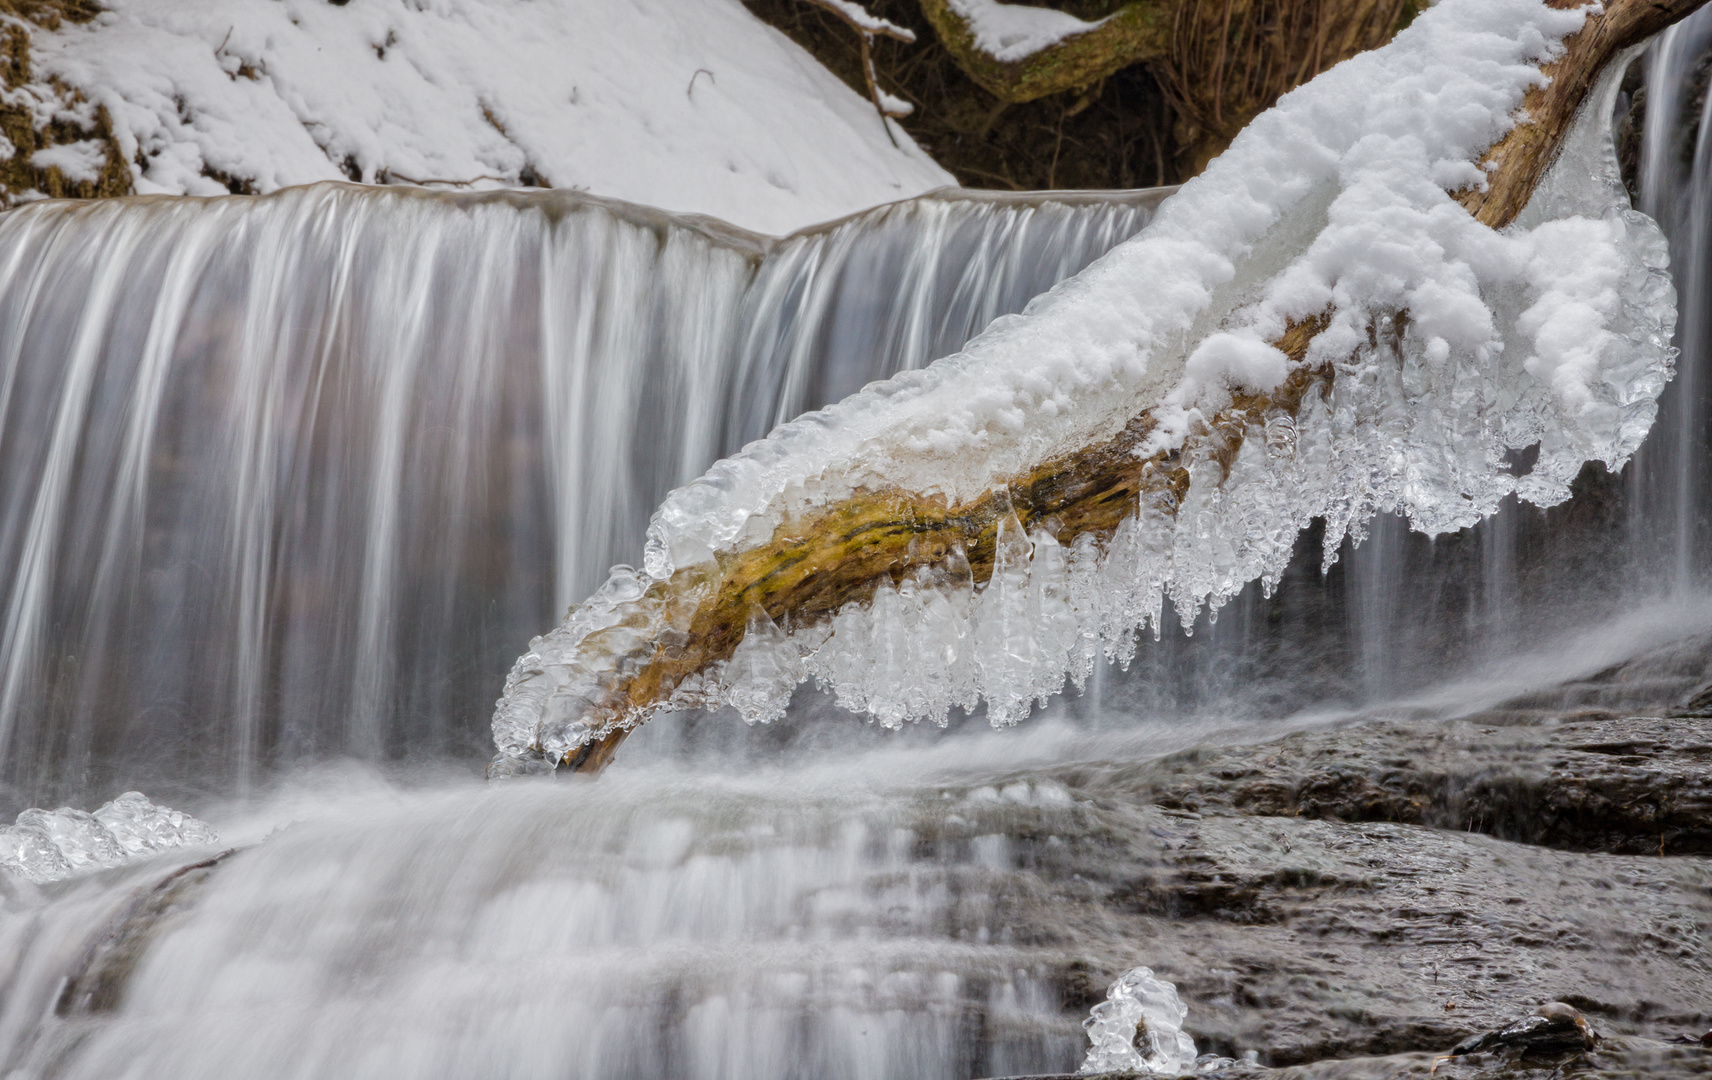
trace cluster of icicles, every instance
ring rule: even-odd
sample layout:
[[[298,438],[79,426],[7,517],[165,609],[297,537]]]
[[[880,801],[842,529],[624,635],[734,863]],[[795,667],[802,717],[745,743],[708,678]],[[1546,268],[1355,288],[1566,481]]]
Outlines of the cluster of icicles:
[[[1149,287],[1150,250],[1171,251],[1179,201],[1240,175],[1214,170],[1163,205],[1149,230],[946,362],[893,380],[780,429],[671,495],[655,516],[643,572],[617,566],[605,586],[516,662],[492,721],[500,775],[562,761],[591,741],[663,710],[731,705],[751,723],[781,717],[795,687],[811,674],[844,705],[892,727],[983,703],[995,727],[1014,723],[1070,681],[1080,685],[1100,656],[1127,664],[1141,628],[1159,635],[1167,599],[1187,630],[1256,580],[1269,595],[1288,563],[1299,529],[1323,518],[1327,561],[1377,513],[1399,511],[1429,535],[1473,525],[1512,493],[1541,506],[1560,502],[1585,461],[1621,467],[1652,425],[1659,391],[1672,373],[1675,302],[1665,242],[1655,223],[1628,207],[1606,123],[1616,85],[1610,71],[1510,234],[1538,245],[1527,272],[1493,270],[1475,301],[1495,334],[1478,349],[1453,348],[1399,308],[1367,308],[1368,339],[1329,363],[1296,406],[1231,414],[1213,425],[1181,396],[1141,401],[1123,382],[1059,385],[1064,400],[1012,424],[1008,441],[983,442],[947,419],[944,433],[920,428],[937,408],[974,400],[1003,379],[1049,383],[1053,369],[1026,370],[1029,351],[1049,346],[1048,325],[1071,337]],[[1187,472],[1187,486],[1150,481],[1113,535],[1075,537],[1002,511],[993,576],[977,588],[963,553],[880,581],[872,595],[812,624],[778,626],[756,606],[736,653],[641,706],[626,704],[625,687],[657,651],[686,640],[696,607],[719,586],[720,559],[775,535],[782,525],[854,493],[907,482],[930,462],[955,503],[978,483],[1004,498],[1003,461],[1026,444],[1036,462],[1086,444],[1096,415],[1111,433],[1135,415],[1138,402],[1162,421],[1141,452],[1171,451],[1165,468]],[[1259,278],[1214,296],[1184,336],[1146,362],[1161,380],[1226,319],[1233,318],[1326,227],[1324,203],[1295,201],[1248,257]],[[1443,200],[1444,219],[1474,230],[1462,208]],[[1515,450],[1537,448],[1531,468],[1517,469]],[[1477,257],[1455,271],[1475,276]],[[1463,238],[1478,248],[1490,233]]]
[[[122,865],[172,848],[213,844],[219,839],[213,827],[185,813],[154,804],[139,792],[126,792],[90,813],[66,807],[55,810],[33,808],[21,812],[13,826],[0,828],[0,869],[38,885],[87,871]]]

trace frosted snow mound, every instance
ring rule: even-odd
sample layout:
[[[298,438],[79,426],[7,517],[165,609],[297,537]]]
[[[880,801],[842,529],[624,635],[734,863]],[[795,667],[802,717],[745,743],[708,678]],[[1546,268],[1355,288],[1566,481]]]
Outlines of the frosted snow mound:
[[[214,844],[218,838],[212,826],[181,812],[155,805],[139,792],[127,792],[90,813],[69,808],[55,810],[31,809],[21,812],[13,826],[0,828],[0,868],[37,885],[90,870],[121,865],[178,846]]]
[[[1095,29],[1103,20],[1089,23],[1063,11],[1026,4],[1013,4],[995,0],[948,0],[949,8],[964,19],[973,35],[976,47],[1002,63],[1011,63],[1021,61],[1071,36]]]
[[[139,193],[225,194],[232,186],[260,192],[332,178],[374,182],[457,181],[478,189],[544,183],[678,211],[709,214],[757,231],[778,234],[956,182],[901,132],[895,148],[874,108],[790,41],[752,16],[735,0],[675,0],[670,4],[604,0],[277,0],[109,0],[93,23],[32,30],[37,78],[56,77],[107,109]]]
[[[1428,534],[1470,526],[1512,493],[1542,506],[1561,501],[1585,461],[1619,467],[1641,443],[1672,368],[1675,301],[1663,236],[1651,220],[1627,207],[1607,123],[1622,62],[1611,65],[1527,210],[1501,234],[1477,222],[1451,193],[1483,182],[1478,157],[1510,128],[1525,94],[1586,12],[1553,10],[1536,0],[1444,0],[1384,47],[1332,68],[1255,120],[1205,172],[1163,203],[1149,228],[948,357],[782,426],[669,496],[654,515],[642,575],[626,570],[517,662],[492,722],[500,753],[560,755],[640,716],[606,710],[602,690],[622,674],[622,641],[660,640],[682,613],[637,610],[648,584],[764,539],[781,523],[862,490],[943,494],[952,505],[999,489],[1038,462],[1110,439],[1143,412],[1158,421],[1141,454],[1169,454],[1190,480],[1180,500],[1139,505],[1112,537],[1062,547],[1051,535],[1006,522],[993,580],[977,591],[960,556],[880,588],[875,598],[789,635],[804,665],[847,705],[895,725],[983,702],[994,725],[1014,722],[1104,656],[1127,663],[1138,627],[1158,629],[1167,597],[1188,629],[1203,605],[1214,611],[1253,579],[1270,589],[1287,563],[1298,529],[1322,516],[1329,554],[1377,512],[1400,511]],[[1271,391],[1290,373],[1289,359],[1273,346],[1290,320],[1327,319],[1302,363],[1335,373],[1329,391],[1312,390],[1297,411],[1253,415],[1227,476],[1205,433],[1234,390]],[[777,716],[795,673],[771,631],[756,623],[757,646],[680,691],[680,703],[737,701],[751,720]],[[1523,476],[1506,464],[1508,451],[1539,445],[1537,463]]]

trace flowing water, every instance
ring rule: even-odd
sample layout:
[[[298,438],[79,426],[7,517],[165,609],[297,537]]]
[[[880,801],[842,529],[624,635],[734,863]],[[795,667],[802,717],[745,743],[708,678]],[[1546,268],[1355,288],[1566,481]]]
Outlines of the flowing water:
[[[449,196],[327,185],[258,198],[37,205],[0,217],[0,753],[9,804],[97,804],[131,786],[192,807],[222,828],[225,846],[38,887],[0,877],[0,1074],[22,1077],[962,1077],[1074,1068],[1084,1048],[1077,1017],[1062,1006],[1072,932],[1035,904],[1033,871],[1105,826],[1089,799],[1043,775],[1051,761],[1140,758],[1279,721],[1386,703],[1441,716],[1527,695],[1545,702],[1608,665],[1706,629],[1709,350],[1712,346],[1712,127],[1696,118],[1712,18],[1673,29],[1650,54],[1642,202],[1670,231],[1682,307],[1683,358],[1647,447],[1621,478],[1586,472],[1573,502],[1548,513],[1510,507],[1478,528],[1431,541],[1383,518],[1325,574],[1313,529],[1270,598],[1252,588],[1194,634],[1145,642],[1129,671],[1097,670],[1090,691],[1010,734],[908,732],[884,741],[804,690],[790,726],[749,732],[726,715],[644,728],[601,784],[478,785],[491,700],[523,643],[640,547],[649,512],[665,491],[785,418],[945,353],[1143,227],[1162,193],[929,196],[781,240],[568,193]],[[1677,676],[1632,689],[1638,701],[1692,690]],[[373,764],[408,762],[408,786],[378,778]],[[1482,668],[1473,662],[1521,650],[1531,659]]]
[[[64,798],[116,775],[161,793],[247,782],[268,766],[346,754],[371,760],[484,755],[490,706],[522,646],[601,580],[609,563],[637,557],[650,511],[666,492],[784,419],[941,355],[1141,228],[1161,192],[1041,197],[929,196],[778,241],[571,194],[455,196],[325,184],[262,198],[39,205],[0,221],[0,598],[0,778],[17,806]]]

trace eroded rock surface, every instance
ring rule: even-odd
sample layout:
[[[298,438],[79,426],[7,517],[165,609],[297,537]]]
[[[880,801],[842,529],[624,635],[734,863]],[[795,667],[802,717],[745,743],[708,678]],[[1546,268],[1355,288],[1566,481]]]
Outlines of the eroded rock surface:
[[[1221,1073],[1311,1077],[1426,1076],[1437,1057],[1471,1036],[1505,1027],[1543,1002],[1564,1000],[1582,1011],[1605,1039],[1596,1053],[1541,1063],[1478,1055],[1438,1063],[1438,1077],[1544,1077],[1560,1067],[1603,1076],[1712,1076],[1712,1052],[1662,1041],[1712,1020],[1712,720],[1704,717],[1623,717],[1587,712],[1564,716],[1509,714],[1453,723],[1378,723],[1294,735],[1273,743],[1193,752],[1150,763],[1095,763],[1053,770],[1076,804],[1032,838],[1025,821],[1011,823],[1021,873],[996,919],[1014,935],[1073,953],[1064,966],[1066,1009],[1086,1010],[1120,970],[1143,962],[1175,983],[1191,1009],[1186,1026],[1199,1048],[1238,1058],[1253,1050],[1263,1065]]]
[[[1712,854],[1712,717],[1628,717],[1592,710],[1564,716],[1497,712],[1465,721],[1426,724],[1376,723],[1350,729],[1304,733],[1271,744],[1189,752],[1167,760],[1137,776],[1139,789],[1167,808],[1362,822],[1388,821],[1483,833],[1499,838],[1569,850],[1644,854]]]

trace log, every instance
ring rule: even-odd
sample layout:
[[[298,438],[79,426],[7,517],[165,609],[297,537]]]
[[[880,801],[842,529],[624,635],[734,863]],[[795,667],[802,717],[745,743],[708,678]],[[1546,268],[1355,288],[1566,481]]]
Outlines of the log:
[[[684,628],[610,658],[610,698],[597,704],[604,716],[644,720],[684,680],[729,657],[744,635],[749,604],[758,602],[772,618],[800,626],[829,616],[848,602],[867,600],[882,580],[894,580],[913,567],[941,562],[953,544],[964,544],[977,584],[991,578],[999,522],[1013,509],[1026,529],[1049,527],[1065,546],[1085,533],[1106,540],[1141,499],[1169,514],[1187,489],[1188,474],[1181,464],[1185,452],[1209,449],[1228,471],[1250,423],[1273,409],[1293,414],[1310,390],[1333,379],[1333,371],[1297,365],[1281,387],[1268,394],[1237,394],[1183,450],[1141,458],[1134,452],[1156,425],[1151,411],[1135,416],[1114,438],[1044,461],[981,496],[951,505],[943,497],[898,489],[860,490],[841,502],[780,525],[767,542],[718,556],[716,568],[685,568],[651,585],[635,603],[638,611],[680,609],[667,623]],[[1462,192],[1460,202],[1484,224],[1499,230],[1515,219],[1554,157],[1580,104],[1603,67],[1616,55],[1699,7],[1706,0],[1612,0],[1565,44],[1565,54],[1545,69],[1550,81],[1525,95],[1525,120],[1485,153],[1491,172],[1486,190]],[[573,772],[596,772],[609,763],[629,728],[607,731],[554,765]],[[1328,320],[1324,317],[1291,324],[1275,345],[1298,363]],[[604,631],[585,638],[583,648],[599,653]],[[1548,0],[1553,7],[1570,8],[1580,0]]]
[[[1023,103],[1058,93],[1084,91],[1118,71],[1136,63],[1166,57],[1170,47],[1177,0],[1145,0],[1126,5],[1085,32],[1075,34],[1017,61],[1001,61],[979,47],[969,21],[945,0],[920,0],[921,11],[952,58],[972,80],[993,95],[1009,103]]]
[[[1178,144],[1188,156],[1186,176],[1198,173],[1250,119],[1273,104],[1280,95],[1347,58],[1385,43],[1423,7],[1424,0],[1133,0],[1083,31],[1019,59],[1001,60],[979,46],[975,29],[953,0],[920,0],[921,11],[952,60],[978,85],[1004,103],[1019,104],[1058,94],[1094,95],[1104,79],[1134,64],[1147,64],[1172,106]]]

